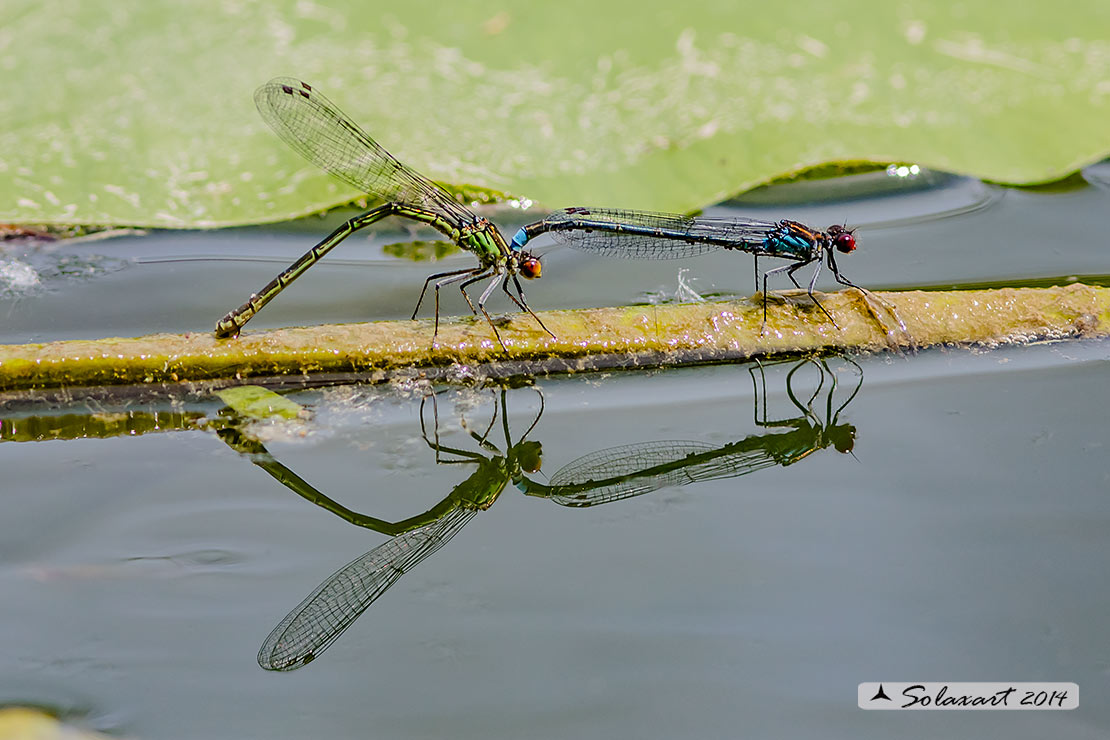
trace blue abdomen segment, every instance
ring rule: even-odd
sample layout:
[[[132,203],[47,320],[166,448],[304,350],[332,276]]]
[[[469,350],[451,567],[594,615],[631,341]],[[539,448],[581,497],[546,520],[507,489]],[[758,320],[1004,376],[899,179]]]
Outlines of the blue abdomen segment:
[[[529,237],[523,227],[516,232],[512,238],[509,247],[514,251],[520,251],[529,240]]]

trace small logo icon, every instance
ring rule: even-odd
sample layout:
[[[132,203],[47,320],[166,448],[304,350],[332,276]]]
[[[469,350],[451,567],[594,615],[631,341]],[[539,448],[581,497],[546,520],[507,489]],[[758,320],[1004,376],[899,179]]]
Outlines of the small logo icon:
[[[878,689],[877,693],[870,699],[873,701],[881,699],[889,701],[892,701],[890,697],[886,694],[882,683],[880,683]]]

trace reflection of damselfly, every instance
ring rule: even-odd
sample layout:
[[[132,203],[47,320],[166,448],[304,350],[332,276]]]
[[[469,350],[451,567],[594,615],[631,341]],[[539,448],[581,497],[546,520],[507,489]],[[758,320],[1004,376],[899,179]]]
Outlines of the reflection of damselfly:
[[[546,332],[546,328],[528,306],[517,273],[529,279],[541,276],[540,261],[525,251],[509,246],[495,225],[468,209],[437,185],[397,160],[324,96],[310,85],[291,78],[275,78],[257,90],[254,97],[259,112],[269,125],[292,148],[315,165],[385,203],[343,224],[239,307],[217,322],[216,333],[219,337],[236,336],[246,322],[290,284],[351,233],[392,215],[428,224],[477,257],[479,266],[435,274],[427,278],[413,314],[414,319],[428,286],[434,279],[436,327],[438,331],[440,287],[457,283],[473,314],[477,312],[465,288],[475,282],[490,279],[476,304],[500,342],[500,336],[484,305],[498,285],[521,310],[529,312]],[[512,279],[515,295],[508,288]]]
[[[773,466],[788,466],[830,445],[840,452],[850,452],[854,446],[855,426],[839,422],[839,414],[855,397],[862,385],[862,369],[851,359],[845,361],[856,371],[857,381],[847,398],[834,409],[838,379],[825,360],[800,361],[787,374],[787,395],[801,415],[779,420],[767,420],[766,384],[762,365],[749,369],[756,397],[754,422],[757,426],[788,431],[752,435],[728,444],[717,446],[702,442],[673,440],[644,442],[604,449],[584,456],[566,465],[553,475],[549,485],[530,483],[526,493],[548,497],[561,505],[586,507],[633,497],[671,486],[680,486],[703,481],[737,477]],[[816,387],[804,402],[795,395],[794,383],[796,374],[808,366],[820,371]],[[826,395],[823,418],[812,407],[822,392]],[[759,418],[758,408],[762,395],[764,418]]]
[[[511,480],[524,494],[548,499],[567,507],[588,507],[641,495],[666,487],[739,476],[775,465],[790,465],[829,445],[844,453],[852,449],[856,428],[839,422],[839,415],[857,394],[863,377],[858,365],[847,359],[859,378],[849,397],[834,408],[837,377],[824,360],[805,360],[787,373],[787,395],[801,415],[781,420],[767,419],[766,385],[762,366],[750,370],[756,389],[755,425],[767,429],[789,429],[755,435],[721,446],[685,441],[646,442],[607,449],[579,458],[556,473],[548,484],[537,483],[525,475],[539,470],[542,450],[539,442],[527,440],[543,413],[543,399],[530,426],[516,442],[511,439],[505,388],[486,428],[481,434],[462,424],[480,451],[440,444],[438,414],[431,439],[424,421],[425,401],[421,405],[422,438],[436,453],[437,464],[475,464],[476,470],[433,509],[402,521],[389,522],[352,511],[317,490],[270,455],[263,446],[231,424],[220,432],[222,438],[292,491],[354,524],[391,535],[391,539],[336,571],[274,627],[257,654],[260,666],[270,670],[293,670],[315,659],[399,578],[448,542],[477,512],[491,507]],[[802,367],[818,369],[817,388],[800,400],[792,386]],[[504,446],[501,450],[489,439],[499,417]],[[813,406],[822,393],[826,394],[824,420]],[[762,399],[763,417],[757,411]]]
[[[475,464],[477,469],[436,506],[422,514],[394,523],[354,512],[317,490],[271,456],[262,445],[231,425],[220,433],[224,440],[293,491],[355,525],[392,535],[391,539],[348,564],[327,579],[273,629],[258,653],[258,664],[269,670],[292,670],[312,660],[328,647],[354,620],[405,573],[444,545],[479,511],[490,508],[511,480],[522,480],[524,472],[539,471],[542,446],[527,439],[543,412],[543,395],[534,421],[514,444],[510,435],[506,397],[507,389],[503,388],[488,427],[480,434],[464,426],[484,453],[440,445],[437,412],[432,440],[428,436],[424,421],[426,398],[420,406],[422,437],[435,452],[437,464]],[[504,451],[489,440],[499,415],[504,439]],[[437,408],[433,394],[433,411]]]

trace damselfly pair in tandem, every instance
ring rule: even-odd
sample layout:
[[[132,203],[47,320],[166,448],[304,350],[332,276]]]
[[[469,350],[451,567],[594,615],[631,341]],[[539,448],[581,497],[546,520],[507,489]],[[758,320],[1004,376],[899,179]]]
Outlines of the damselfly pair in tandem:
[[[608,256],[653,259],[676,259],[724,248],[754,254],[758,277],[758,257],[781,258],[791,263],[763,273],[763,318],[766,323],[767,277],[784,271],[797,288],[802,289],[794,275],[801,267],[817,263],[806,292],[835,326],[835,321],[813,293],[824,260],[839,284],[863,290],[840,274],[833,252],[849,253],[857,247],[854,233],[843,224],[821,231],[792,220],[766,221],[742,218],[696,218],[673,214],[597,208],[568,208],[522,228],[508,242],[494,224],[463,206],[442,188],[397,160],[316,89],[293,78],[276,78],[258,89],[253,97],[263,118],[288,145],[315,165],[384,203],[346,222],[216,324],[217,337],[237,336],[244,324],[292,282],[353,232],[392,215],[429,225],[478,258],[478,266],[433,274],[426,279],[413,314],[414,320],[430,283],[435,286],[435,337],[439,324],[439,290],[456,283],[473,314],[481,311],[503,350],[506,345],[484,305],[498,286],[523,311],[528,312],[547,333],[553,335],[528,305],[519,277],[540,278],[541,261],[524,248],[529,241],[545,233],[578,249]],[[488,279],[475,307],[466,287]]]

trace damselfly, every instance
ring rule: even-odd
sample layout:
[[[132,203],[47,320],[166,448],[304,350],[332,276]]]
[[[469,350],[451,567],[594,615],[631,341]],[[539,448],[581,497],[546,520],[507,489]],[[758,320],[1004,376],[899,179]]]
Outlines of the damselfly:
[[[767,418],[766,380],[762,365],[757,365],[760,381],[756,380],[756,368],[750,368],[755,398],[755,425],[765,429],[782,429],[786,431],[759,433],[722,445],[686,440],[665,440],[635,443],[595,451],[569,463],[555,473],[546,485],[529,481],[524,493],[548,498],[565,507],[588,507],[635,497],[669,487],[679,487],[705,481],[735,478],[774,466],[786,467],[830,446],[842,453],[852,451],[856,433],[855,426],[840,421],[840,413],[854,400],[862,385],[862,368],[850,358],[844,360],[854,371],[858,382],[837,407],[838,375],[824,360],[804,360],[797,363],[786,375],[786,395],[801,414],[786,419],[772,420]],[[815,367],[818,373],[817,386],[804,402],[795,392],[796,374],[804,367]],[[826,397],[823,413],[813,408],[813,404],[824,391]],[[758,418],[762,395],[763,419]],[[826,379],[831,382],[825,391]]]
[[[275,78],[258,89],[253,98],[262,117],[291,148],[325,171],[385,203],[344,223],[244,303],[216,323],[217,337],[237,336],[244,324],[293,281],[353,232],[389,216],[399,216],[429,225],[478,258],[479,266],[434,274],[426,279],[412,317],[416,315],[430,282],[435,281],[436,329],[438,333],[440,287],[457,283],[473,314],[477,312],[465,288],[476,282],[490,278],[477,303],[503,349],[505,345],[484,305],[498,285],[521,310],[526,311],[550,334],[542,322],[528,306],[517,274],[530,278],[540,277],[541,261],[524,250],[508,245],[496,226],[459,203],[442,188],[394,158],[323,95],[306,83],[290,78]],[[516,295],[508,290],[511,279]]]
[[[814,296],[814,289],[824,258],[838,283],[863,291],[860,287],[843,277],[835,263],[834,250],[847,254],[856,248],[854,232],[845,225],[832,225],[822,232],[793,220],[767,221],[744,218],[689,217],[675,214],[613,209],[574,207],[553,213],[546,218],[523,227],[512,238],[511,249],[522,250],[526,243],[543,233],[549,233],[556,239],[578,249],[603,255],[628,258],[671,259],[690,257],[719,249],[743,251],[755,255],[758,291],[758,257],[784,258],[794,263],[766,271],[762,277],[764,323],[767,316],[767,277],[784,271],[797,288],[802,288],[793,275],[798,269],[815,262],[816,267],[807,289],[808,295],[835,326],[835,320]]]

